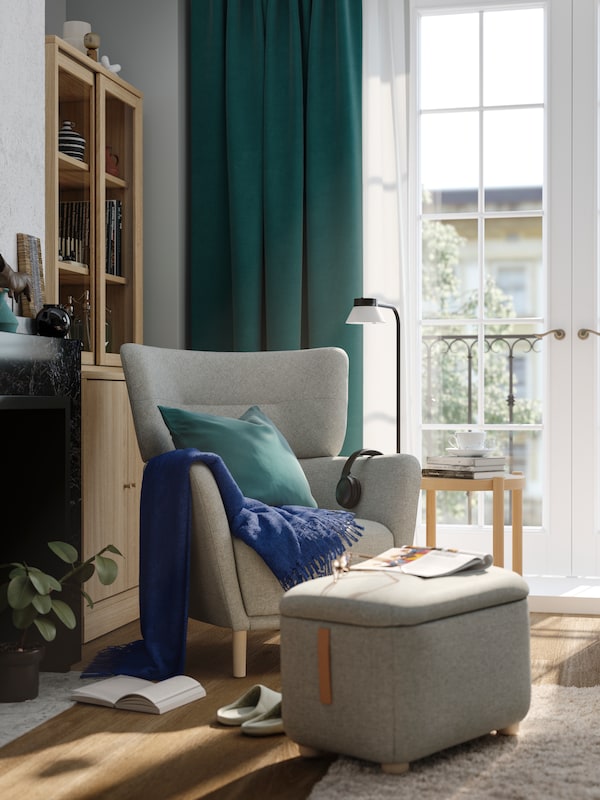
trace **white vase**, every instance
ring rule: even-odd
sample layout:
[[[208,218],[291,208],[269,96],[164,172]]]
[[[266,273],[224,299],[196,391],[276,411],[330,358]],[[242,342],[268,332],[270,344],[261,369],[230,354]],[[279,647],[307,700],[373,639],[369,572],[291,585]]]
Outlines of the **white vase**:
[[[87,49],[84,44],[83,41],[85,34],[91,32],[91,24],[81,21],[66,21],[63,25],[63,39],[70,44],[78,49],[85,54],[87,54]]]

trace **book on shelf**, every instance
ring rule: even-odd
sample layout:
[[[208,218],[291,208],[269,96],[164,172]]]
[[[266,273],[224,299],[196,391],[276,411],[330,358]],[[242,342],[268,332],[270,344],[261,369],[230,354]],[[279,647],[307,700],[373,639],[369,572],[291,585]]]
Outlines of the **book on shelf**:
[[[382,571],[399,572],[425,578],[448,575],[461,571],[475,569],[480,570],[489,567],[493,564],[493,558],[491,554],[450,549],[408,546],[386,550],[378,556],[369,558],[363,562],[352,565],[350,569],[360,571]]]
[[[89,261],[90,211],[89,201],[60,201],[59,206],[59,255],[63,261],[69,261],[73,263],[87,265]]]
[[[122,202],[119,200],[107,200],[105,205],[106,209],[106,241],[105,245],[106,253],[106,273],[111,275],[122,276],[121,251],[122,209]]]
[[[422,477],[458,478],[465,479],[477,479],[484,480],[499,477],[505,477],[509,475],[508,471],[498,469],[488,470],[466,469],[456,469],[440,467],[426,467],[422,469]]]
[[[200,683],[189,676],[179,675],[157,682],[125,675],[120,675],[82,686],[72,692],[70,698],[75,701],[120,709],[156,714],[161,714],[206,696],[206,691]]]
[[[428,466],[459,467],[476,467],[483,469],[497,468],[506,464],[506,456],[479,456],[475,457],[459,456],[443,456],[428,456],[426,462]]]

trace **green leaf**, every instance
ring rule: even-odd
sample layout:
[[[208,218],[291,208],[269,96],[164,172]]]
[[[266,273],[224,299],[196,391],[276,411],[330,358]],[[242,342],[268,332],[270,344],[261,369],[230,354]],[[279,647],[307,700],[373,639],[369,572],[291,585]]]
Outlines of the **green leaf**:
[[[116,554],[122,557],[123,557],[123,554],[119,551],[117,547],[111,544],[109,544],[105,549],[114,554]]]
[[[21,630],[27,629],[34,622],[37,617],[38,613],[33,605],[29,605],[25,608],[21,609],[13,609],[12,620],[15,627]]]
[[[69,629],[74,629],[76,625],[76,618],[74,613],[68,604],[61,600],[53,599],[52,602],[52,610],[63,624]]]
[[[30,605],[36,593],[27,576],[20,575],[15,577],[9,582],[7,592],[7,597],[9,605],[14,609],[23,609]]]
[[[91,578],[95,571],[95,567],[93,563],[84,562],[80,567],[76,569],[69,580],[82,584],[83,583]]]
[[[9,578],[16,577],[20,575],[27,575],[27,570],[24,565],[15,564],[13,569],[9,572]]]
[[[41,617],[34,620],[35,625],[42,636],[47,641],[53,641],[56,636],[56,627],[53,621],[45,617]]]
[[[118,573],[118,564],[112,559],[98,555],[96,558],[96,568],[100,582],[104,585],[108,585],[113,583],[117,577]]]
[[[52,590],[61,591],[62,587],[60,583],[52,576],[47,574],[36,568],[29,568],[29,579],[38,593],[42,595],[48,595]]]
[[[34,597],[32,601],[32,605],[40,614],[44,615],[48,613],[51,609],[52,605],[52,601],[50,595],[39,595]]]
[[[77,562],[78,558],[78,553],[75,547],[65,542],[58,541],[48,542],[48,547],[60,558],[65,562],[69,564],[73,564]]]

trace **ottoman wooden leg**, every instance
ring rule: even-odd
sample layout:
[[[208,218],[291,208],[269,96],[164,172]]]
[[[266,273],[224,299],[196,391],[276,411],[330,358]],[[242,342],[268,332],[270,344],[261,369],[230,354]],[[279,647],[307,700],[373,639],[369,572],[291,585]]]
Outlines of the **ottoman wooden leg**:
[[[397,775],[406,773],[410,767],[409,763],[382,763],[381,768],[382,772],[389,774],[393,774]]]
[[[326,751],[320,750],[309,746],[303,745],[298,745],[300,755],[305,758],[315,758],[322,757],[328,754]]]
[[[520,724],[518,722],[501,729],[498,729],[497,733],[501,735],[513,736],[517,735],[519,731]]]

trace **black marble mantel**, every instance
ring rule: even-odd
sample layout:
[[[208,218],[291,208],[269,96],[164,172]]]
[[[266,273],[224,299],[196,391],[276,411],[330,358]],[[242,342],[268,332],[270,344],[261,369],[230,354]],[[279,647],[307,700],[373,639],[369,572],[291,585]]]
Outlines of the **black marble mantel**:
[[[2,505],[0,516],[0,564],[12,560],[24,560],[58,575],[61,571],[61,562],[48,550],[46,542],[53,538],[71,542],[81,555],[81,353],[79,341],[0,331],[0,424],[2,455],[0,481]],[[78,624],[74,632],[57,623],[57,639],[47,645],[42,670],[65,670],[81,658],[81,604],[78,599],[63,597],[76,611]],[[53,504],[57,476],[64,475],[63,486],[64,502],[57,502],[59,519],[45,518],[46,509]],[[10,629],[6,620],[0,620],[0,640],[7,638]],[[46,406],[62,406],[62,411],[52,410],[43,417]],[[31,639],[40,638],[35,629]],[[49,496],[48,485],[53,487]]]

